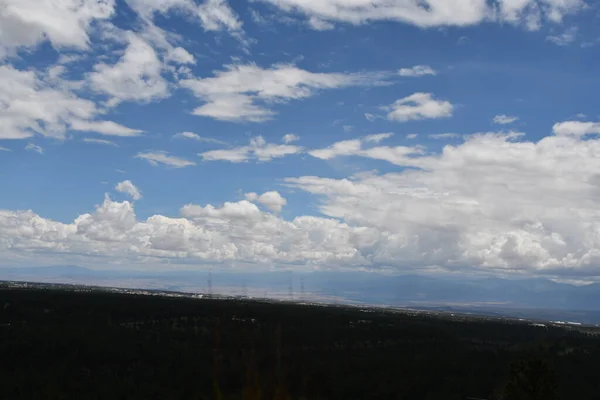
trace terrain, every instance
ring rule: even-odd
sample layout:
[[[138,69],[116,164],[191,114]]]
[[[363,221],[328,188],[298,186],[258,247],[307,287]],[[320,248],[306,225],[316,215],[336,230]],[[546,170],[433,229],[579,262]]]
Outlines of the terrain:
[[[468,399],[595,399],[600,391],[596,368],[600,359],[600,332],[594,327],[545,324],[510,319],[370,307],[295,303],[168,292],[94,288],[79,286],[4,283],[0,288],[0,397],[6,399],[136,399]]]
[[[581,286],[556,282],[543,278],[511,279],[462,275],[458,276],[386,275],[381,273],[316,271],[308,273],[290,272],[190,271],[174,269],[168,272],[87,269],[77,266],[46,266],[25,268],[0,268],[0,280],[17,281],[33,281],[47,283],[64,283],[111,287],[132,288],[200,293],[219,293],[224,295],[307,301],[342,304],[356,304],[443,311],[589,324],[600,324],[600,283]]]

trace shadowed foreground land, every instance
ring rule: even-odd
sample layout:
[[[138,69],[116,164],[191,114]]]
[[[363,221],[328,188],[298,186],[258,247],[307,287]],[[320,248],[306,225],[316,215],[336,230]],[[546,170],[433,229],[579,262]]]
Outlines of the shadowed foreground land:
[[[600,392],[600,373],[596,372],[600,361],[600,339],[593,330],[534,327],[529,324],[470,318],[464,320],[368,309],[298,305],[236,300],[199,299],[128,295],[99,291],[82,292],[1,288],[0,293],[0,399],[11,399],[368,399],[496,399],[596,399]]]

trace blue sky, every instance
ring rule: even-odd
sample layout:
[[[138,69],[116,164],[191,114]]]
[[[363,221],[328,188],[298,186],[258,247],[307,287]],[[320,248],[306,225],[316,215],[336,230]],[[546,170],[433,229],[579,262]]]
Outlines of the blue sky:
[[[7,12],[0,16],[0,87],[0,250],[9,265],[41,265],[71,262],[92,266],[134,265],[141,269],[241,264],[248,268],[346,268],[527,274],[597,279],[600,256],[600,213],[593,207],[600,194],[600,121],[597,96],[599,86],[600,10],[593,2],[548,0],[502,1],[431,0],[365,1],[353,8],[344,0],[262,0],[253,2],[216,0],[111,0],[67,1],[60,4],[30,0],[4,0]]]

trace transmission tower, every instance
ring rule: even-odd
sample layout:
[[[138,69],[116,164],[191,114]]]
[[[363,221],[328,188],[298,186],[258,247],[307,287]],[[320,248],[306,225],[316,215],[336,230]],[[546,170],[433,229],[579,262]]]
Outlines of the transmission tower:
[[[288,294],[289,300],[293,300],[293,272],[290,272],[290,274],[288,284]]]

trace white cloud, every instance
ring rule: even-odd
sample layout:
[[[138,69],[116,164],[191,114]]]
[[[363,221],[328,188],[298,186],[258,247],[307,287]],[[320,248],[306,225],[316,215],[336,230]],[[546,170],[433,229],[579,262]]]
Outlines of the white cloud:
[[[372,122],[378,118],[380,118],[379,117],[371,113],[365,113],[364,115],[367,120],[371,122]]]
[[[227,30],[239,34],[242,29],[242,23],[236,14],[228,4],[226,0],[205,0],[204,3],[199,6],[198,14],[201,19],[204,29],[211,31]]]
[[[322,217],[299,216],[289,221],[262,210],[250,201],[226,202],[221,206],[188,204],[182,207],[178,217],[157,215],[139,221],[130,202],[115,202],[108,198],[90,214],[84,214],[67,224],[44,218],[31,211],[0,210],[0,258],[7,259],[25,254],[61,258],[88,255],[131,263],[198,262],[217,263],[235,261],[274,266],[288,264],[327,267],[339,266],[368,268],[389,267],[404,271],[432,266],[457,270],[509,273],[514,272],[578,278],[600,276],[600,213],[597,202],[600,186],[600,139],[583,139],[579,136],[548,136],[536,142],[525,141],[518,133],[485,133],[467,136],[464,143],[445,147],[439,155],[412,154],[404,157],[403,165],[414,167],[383,174],[363,173],[344,179],[307,176],[285,179],[286,185],[306,191],[319,199]],[[285,204],[280,196],[248,193],[247,198],[276,213]],[[378,146],[374,152],[364,149],[360,156],[378,158],[400,151],[393,147]]]
[[[379,73],[357,73],[353,74],[337,73],[315,73],[300,69],[292,65],[279,64],[267,69],[262,68],[254,64],[246,65],[228,65],[224,71],[215,71],[213,77],[197,79],[185,79],[180,81],[181,86],[189,89],[199,98],[203,100],[205,104],[195,109],[193,114],[231,122],[261,122],[271,119],[275,113],[270,107],[274,103],[279,103],[306,98],[314,95],[319,90],[340,88],[354,86],[361,86],[381,84],[385,74]]]
[[[65,65],[81,61],[85,59],[87,55],[85,53],[79,54],[81,53],[69,54],[61,53],[58,58],[57,63],[59,65]]]
[[[154,166],[158,166],[158,164],[163,164],[175,168],[179,168],[196,165],[196,163],[185,159],[169,155],[166,151],[150,151],[146,152],[140,152],[134,157],[143,159],[147,161]]]
[[[288,144],[294,141],[298,141],[300,138],[300,137],[294,134],[290,133],[283,135],[282,141],[286,144]]]
[[[246,162],[250,160],[257,160],[263,162],[271,161],[272,159],[284,157],[288,155],[297,154],[303,152],[303,147],[286,144],[283,145],[271,143],[267,143],[262,136],[258,136],[251,139],[249,145],[236,147],[228,149],[213,150],[198,154],[206,161],[227,161],[235,163]]]
[[[276,212],[280,212],[285,205],[287,204],[287,200],[283,197],[276,191],[270,191],[259,195],[253,192],[245,194],[245,199],[251,202],[256,202],[262,205],[271,211]]]
[[[327,160],[342,156],[360,156],[374,158],[386,159],[392,155],[400,155],[405,156],[413,154],[420,154],[422,149],[418,146],[414,147],[397,146],[399,147],[374,147],[364,148],[371,143],[376,144],[394,135],[390,133],[383,133],[365,136],[357,139],[346,140],[337,142],[326,148],[312,150],[307,153],[316,158]],[[389,154],[379,154],[382,151]]]
[[[263,122],[271,119],[276,113],[259,105],[254,104],[252,98],[244,95],[227,94],[220,96],[210,96],[209,102],[195,109],[192,114],[199,116],[209,117],[217,120],[235,122]]]
[[[133,101],[146,102],[167,97],[169,93],[168,84],[161,74],[164,67],[154,49],[139,36],[131,32],[124,32],[125,38],[128,44],[121,58],[116,64],[110,65],[103,63],[99,63],[94,66],[94,71],[88,74],[88,79],[91,86],[95,91],[111,96],[110,104],[114,106],[123,101]]]
[[[460,135],[456,133],[442,133],[438,134],[431,134],[427,136],[433,139],[449,139],[456,138],[460,137]]]
[[[553,134],[560,136],[575,136],[579,137],[591,134],[600,134],[600,123],[589,122],[575,121],[563,121],[565,122],[556,123],[553,127]]]
[[[238,16],[229,5],[226,0],[205,0],[200,4],[194,0],[125,0],[130,7],[140,14],[141,17],[149,21],[152,20],[154,13],[160,13],[165,14],[171,10],[179,11],[183,15],[190,19],[196,19],[206,31],[229,31],[233,36],[243,40],[243,36],[242,23]]]
[[[88,132],[96,132],[104,135],[128,137],[133,136],[138,136],[144,131],[142,130],[129,128],[111,121],[94,121],[72,120],[70,126],[72,130]]]
[[[244,162],[248,161],[251,156],[250,147],[248,146],[239,147],[227,149],[214,150],[198,154],[206,161],[228,161],[233,163],[237,163]]]
[[[378,143],[393,136],[393,133],[377,133],[379,134],[374,134],[368,135],[363,137],[362,140],[366,142]]]
[[[75,119],[86,120],[92,118],[97,112],[95,104],[88,100],[80,98],[70,91],[66,84],[53,84],[46,81],[47,77],[33,71],[21,71],[9,65],[0,66],[0,139],[21,139],[30,137],[36,134],[58,138],[63,138],[69,123]]]
[[[10,152],[11,150],[7,148],[3,147],[0,146],[0,151]]]
[[[261,0],[280,8],[283,12],[294,12],[303,14],[313,20],[333,23],[337,22],[355,24],[361,24],[376,21],[394,21],[406,23],[426,28],[448,26],[469,26],[488,21],[508,22],[522,25],[529,29],[538,29],[542,21],[546,20],[557,23],[561,21],[564,16],[578,12],[586,4],[581,0],[498,0],[494,1],[482,0],[399,0],[395,1],[383,0],[355,0],[351,2],[343,0]]]
[[[108,140],[91,138],[85,138],[84,137],[83,142],[87,143],[98,144],[107,145],[117,147],[119,146],[114,142]]]
[[[196,61],[193,55],[188,52],[188,51],[181,47],[176,47],[171,50],[166,57],[167,60],[172,61],[179,64],[196,64]]]
[[[581,140],[576,136],[549,136],[537,142],[520,141],[518,134],[489,134],[470,135],[464,144],[446,147],[438,156],[405,157],[396,164],[417,168],[382,175],[365,174],[348,179],[337,179],[314,177],[288,178],[287,184],[322,197],[321,212],[330,217],[339,218],[352,226],[374,229],[381,235],[371,253],[371,262],[387,265],[402,265],[404,269],[414,265],[437,265],[452,268],[472,268],[489,271],[522,271],[531,273],[599,275],[600,213],[595,205],[600,188],[600,140]]]
[[[418,137],[418,135],[413,133],[414,134],[408,134],[406,135],[406,139],[414,139]]]
[[[170,260],[195,263],[202,262],[217,263],[237,261],[271,265],[277,264],[358,265],[367,262],[356,248],[372,241],[373,230],[351,227],[334,219],[303,216],[288,222],[271,213],[261,211],[256,205],[244,200],[236,203],[226,202],[220,207],[189,204],[181,208],[179,217],[155,215],[145,220],[137,220],[133,204],[127,201],[115,203],[107,195],[104,201],[93,213],[81,215],[68,224],[46,219],[30,211],[16,211],[0,210],[0,253],[4,260],[24,254],[59,258],[64,261],[70,257],[83,257],[91,255],[113,261],[144,264],[166,262]]]
[[[388,120],[403,122],[413,120],[432,119],[450,117],[453,113],[454,107],[450,102],[434,99],[432,94],[428,93],[415,93],[407,97],[398,100],[389,107],[384,107],[388,112],[387,116]]]
[[[409,77],[419,77],[428,75],[432,75],[434,76],[438,74],[434,69],[429,66],[425,65],[417,65],[410,68],[401,68],[398,72],[400,76]]]
[[[562,33],[557,35],[550,35],[546,37],[547,40],[556,44],[560,46],[565,46],[570,44],[574,42],[576,38],[578,30],[576,27],[571,27],[566,30]]]
[[[331,30],[335,28],[334,24],[331,23],[321,19],[313,17],[311,17],[308,21],[308,25],[313,29],[319,31],[324,31]]]
[[[319,199],[322,217],[299,216],[288,221],[245,200],[225,203],[221,206],[188,204],[181,208],[179,217],[157,215],[139,221],[130,202],[115,202],[108,198],[90,214],[84,214],[67,224],[44,218],[31,211],[0,211],[0,258],[7,259],[25,254],[38,254],[63,259],[88,254],[131,263],[166,263],[174,260],[191,263],[248,262],[272,266],[292,263],[297,266],[378,268],[384,266],[404,271],[432,266],[454,270],[509,273],[515,272],[577,278],[600,277],[600,212],[596,206],[600,187],[600,139],[583,139],[577,136],[548,136],[537,142],[527,141],[517,134],[486,133],[468,136],[464,143],[448,146],[438,155],[414,155],[405,157],[406,164],[414,167],[383,174],[363,173],[344,179],[305,176],[285,179],[286,185],[306,191]],[[262,204],[259,195],[250,193],[247,198],[276,213],[284,203],[276,194],[266,196]],[[379,153],[363,153],[364,157],[375,157],[395,148],[378,147]]]
[[[175,138],[189,139],[201,142],[220,144],[227,144],[226,142],[211,138],[206,138],[192,132],[186,131],[185,132],[181,132],[172,136]]]
[[[87,1],[73,0],[51,1],[27,0],[2,0],[0,16],[0,59],[13,53],[20,48],[34,47],[47,40],[55,49],[70,48],[87,49],[89,44],[89,33],[91,25],[94,20],[102,20],[110,18],[114,11],[114,0],[91,0]]]
[[[129,180],[125,180],[125,181],[120,182],[115,186],[115,190],[121,193],[123,193],[127,194],[134,200],[140,200],[142,197],[141,191]]]
[[[492,121],[492,122],[496,124],[501,124],[503,125],[512,123],[518,120],[519,118],[515,116],[509,116],[504,114],[500,114],[495,116],[494,117]]]
[[[34,143],[30,143],[25,146],[25,150],[29,151],[33,151],[38,153],[40,154],[44,154],[44,150],[41,146],[33,144]]]

